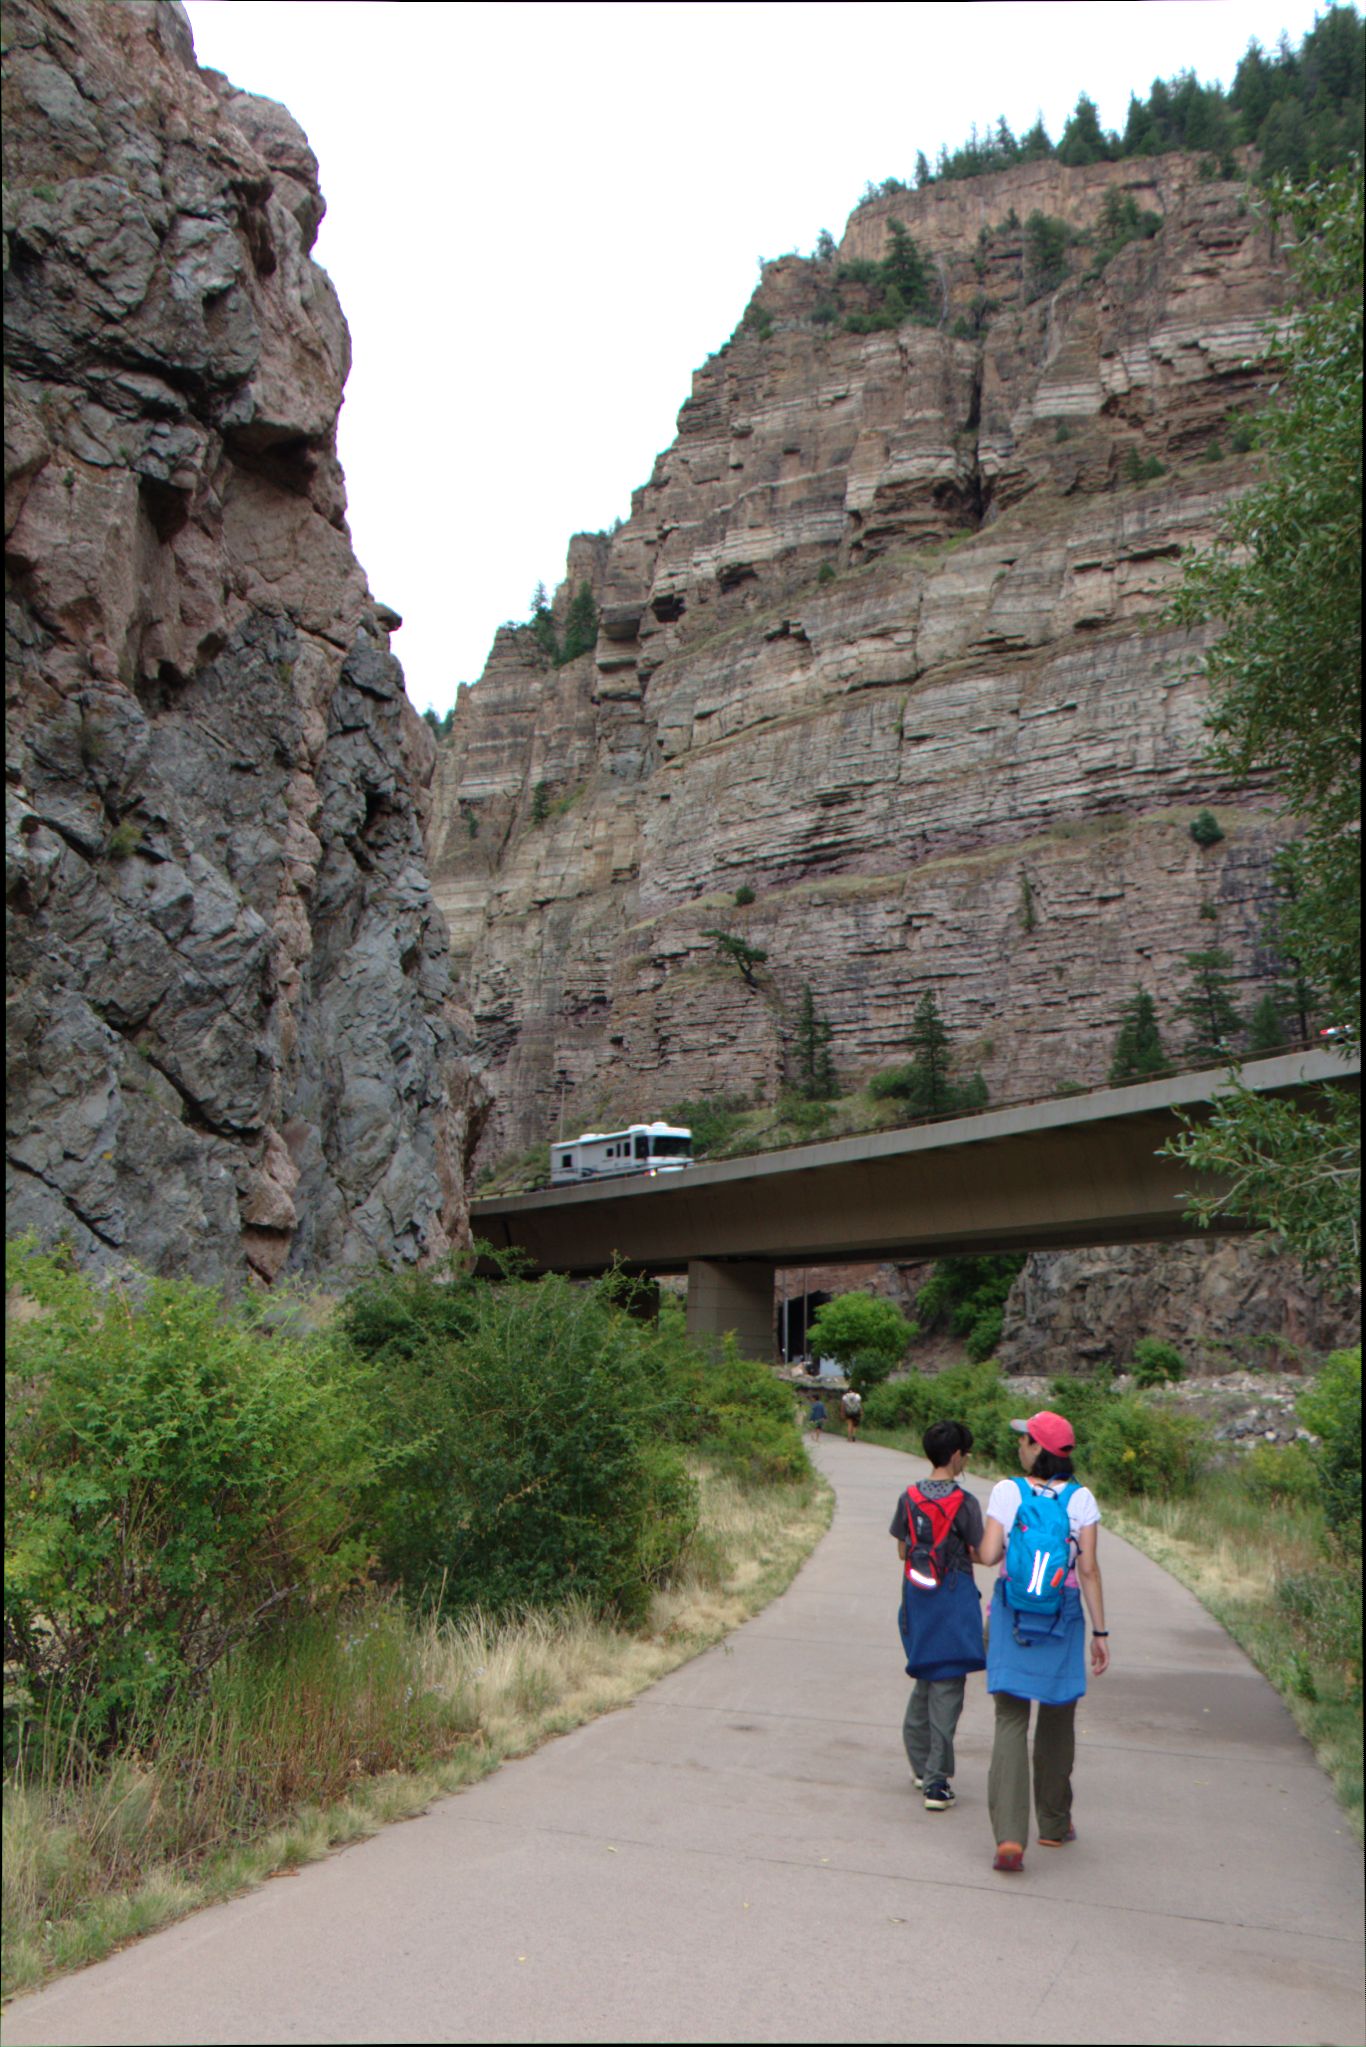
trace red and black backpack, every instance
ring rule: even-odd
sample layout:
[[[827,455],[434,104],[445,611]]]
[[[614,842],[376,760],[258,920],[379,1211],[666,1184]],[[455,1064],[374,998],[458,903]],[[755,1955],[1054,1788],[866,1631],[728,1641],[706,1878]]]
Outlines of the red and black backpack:
[[[905,1578],[923,1592],[938,1590],[944,1576],[943,1547],[965,1497],[961,1486],[941,1498],[929,1498],[914,1484],[906,1489],[908,1536],[906,1545]]]

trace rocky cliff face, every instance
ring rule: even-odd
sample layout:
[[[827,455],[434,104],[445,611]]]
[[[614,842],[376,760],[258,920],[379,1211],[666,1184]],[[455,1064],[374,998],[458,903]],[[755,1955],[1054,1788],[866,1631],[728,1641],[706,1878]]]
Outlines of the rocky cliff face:
[[[526,631],[503,630],[440,755],[430,833],[433,874],[494,1102],[483,1158],[515,1152],[553,1130],[659,1113],[688,1097],[775,1094],[789,1072],[799,993],[809,983],[846,1082],[900,1058],[915,999],[933,987],[966,1065],[980,1067],[997,1101],[1104,1080],[1120,1009],[1137,982],[1156,993],[1172,1045],[1183,954],[1215,944],[1231,953],[1246,1008],[1274,970],[1264,935],[1270,861],[1281,832],[1271,791],[1222,787],[1201,758],[1205,705],[1194,644],[1163,616],[1186,553],[1210,543],[1224,509],[1255,473],[1235,417],[1260,403],[1270,380],[1265,341],[1283,296],[1274,241],[1237,184],[1207,180],[1195,159],[1172,156],[1075,170],[1051,163],[870,202],[855,213],[835,260],[773,263],[736,335],[696,374],[677,432],[617,533],[577,538],[556,609],[588,578],[602,615],[596,654],[554,669]],[[855,334],[839,316],[876,302],[856,269],[887,254],[889,221],[904,222],[930,266],[936,324]],[[1023,221],[1037,210],[1081,235],[1062,286],[1041,290]],[[1102,259],[1103,211],[1110,191],[1160,225]],[[1204,1286],[1204,1247],[1163,1267],[1160,1252],[1128,1255],[1171,1275],[1174,1314]],[[751,988],[705,934],[719,925],[769,955]],[[1217,1341],[1281,1317],[1261,1274]],[[1046,1343],[1049,1260],[1030,1262],[1038,1340]],[[1214,807],[1225,837],[1202,850],[1188,828],[1199,807]],[[1115,1299],[1135,1306],[1129,1268]]]
[[[693,1094],[778,1085],[802,983],[833,1025],[836,1062],[852,1078],[898,1057],[915,996],[932,985],[951,1027],[1000,1100],[1104,1076],[1118,1011],[1135,983],[1172,990],[1185,952],[1215,941],[1233,953],[1247,994],[1270,967],[1260,934],[1275,828],[1268,794],[1220,788],[1200,758],[1204,701],[1190,645],[1162,617],[1184,553],[1208,541],[1250,461],[1230,452],[1228,419],[1264,390],[1264,333],[1280,297],[1272,240],[1234,185],[1201,180],[1194,160],[1169,157],[1073,170],[1051,164],[875,202],[855,214],[836,263],[788,258],[769,267],[746,322],[696,376],[674,441],[611,540],[580,538],[558,606],[586,575],[602,607],[597,654],[552,669],[526,632],[503,631],[441,754],[431,832],[433,871],[496,1103],[487,1145],[508,1150],[545,1134],[564,1095],[570,1122],[648,1112]],[[931,262],[941,324],[854,335],[829,318],[841,262],[883,253],[889,217],[903,220]],[[1163,222],[1091,275],[1033,296],[1020,217],[1035,209],[1093,230],[1112,186]],[[702,933],[721,922],[770,956],[756,992]],[[1227,836],[1202,852],[1187,827],[1201,805],[1215,805]]]
[[[400,621],[372,598],[350,548],[334,430],[350,355],[346,326],[328,278],[308,256],[323,209],[312,151],[288,112],[196,67],[187,19],[176,5],[18,0],[5,11],[7,834],[10,1227],[69,1237],[84,1260],[230,1278],[436,1254],[464,1230],[462,1162],[472,1109],[463,1021],[450,1000],[446,932],[427,885],[421,832],[435,750],[407,702],[387,633]]]

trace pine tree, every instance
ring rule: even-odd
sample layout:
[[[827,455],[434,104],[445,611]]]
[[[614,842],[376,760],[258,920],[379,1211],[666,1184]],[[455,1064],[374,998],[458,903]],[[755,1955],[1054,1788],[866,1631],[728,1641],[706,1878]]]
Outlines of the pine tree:
[[[1230,972],[1234,963],[1230,955],[1219,947],[1187,953],[1184,962],[1191,977],[1176,1014],[1192,1028],[1182,1047],[1184,1057],[1193,1062],[1214,1061],[1231,1055],[1234,1041],[1244,1026],[1230,994]]]
[[[1249,1021],[1248,1049],[1251,1055],[1265,1055],[1283,1048],[1286,1035],[1274,994],[1269,991],[1263,994],[1252,1011]]]
[[[1100,127],[1096,105],[1084,92],[1079,97],[1075,110],[1066,123],[1057,153],[1059,161],[1068,166],[1082,166],[1110,159],[1115,153],[1112,139]]]
[[[596,642],[598,629],[598,616],[590,583],[583,581],[570,606],[566,621],[565,636],[559,660],[561,666],[594,647]]]
[[[907,1042],[913,1056],[908,1088],[909,1104],[918,1114],[941,1114],[955,1105],[951,1099],[949,1040],[933,991],[928,991],[917,1004]]]
[[[1134,997],[1123,1013],[1108,1078],[1111,1085],[1117,1085],[1147,1077],[1165,1074],[1171,1070],[1161,1039],[1153,997],[1140,986],[1135,989]]]
[[[893,292],[899,293],[903,307],[908,313],[924,308],[928,303],[928,285],[924,261],[912,237],[902,222],[893,220],[888,223],[889,248],[881,266],[881,277],[890,298]]]
[[[830,1100],[838,1091],[830,1043],[833,1028],[816,1010],[810,984],[803,986],[796,1034],[797,1091],[808,1101]]]
[[[554,662],[559,661],[559,649],[554,620],[543,581],[538,581],[531,600],[530,623],[535,640],[544,653]]]
[[[768,960],[768,951],[750,945],[734,935],[715,928],[707,928],[700,935],[714,939],[719,954],[737,967],[747,987],[756,988],[755,968]]]

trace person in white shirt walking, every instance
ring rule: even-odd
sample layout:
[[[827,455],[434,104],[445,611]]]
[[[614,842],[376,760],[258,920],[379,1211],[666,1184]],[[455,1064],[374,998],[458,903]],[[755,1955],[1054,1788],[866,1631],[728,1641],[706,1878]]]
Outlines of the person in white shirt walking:
[[[1032,1706],[1038,1704],[1033,1746],[1033,1795],[1041,1845],[1055,1849],[1073,1842],[1072,1799],[1076,1701],[1086,1690],[1085,1611],[1091,1620],[1090,1672],[1098,1678],[1109,1666],[1109,1643],[1097,1549],[1100,1510],[1091,1492],[1075,1480],[1072,1459],[1076,1436],[1068,1419],[1047,1409],[1010,1425],[1021,1437],[1019,1454],[1025,1477],[998,1481],[989,1499],[978,1561],[985,1565],[1002,1564],[991,1604],[987,1653],[987,1689],[995,1698],[996,1722],[987,1801],[997,1847],[993,1868],[1008,1873],[1022,1872],[1030,1810],[1029,1726]]]

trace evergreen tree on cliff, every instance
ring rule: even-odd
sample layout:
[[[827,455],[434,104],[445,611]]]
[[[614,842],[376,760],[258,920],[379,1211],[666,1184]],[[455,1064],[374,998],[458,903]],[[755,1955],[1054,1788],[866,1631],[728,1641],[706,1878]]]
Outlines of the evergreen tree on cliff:
[[[829,1100],[839,1092],[830,1046],[832,1031],[831,1023],[817,1013],[811,986],[804,984],[796,1032],[796,1051],[797,1090],[806,1100],[817,1101]]]
[[[1190,1026],[1182,1048],[1183,1057],[1192,1067],[1234,1057],[1234,1040],[1243,1033],[1243,1021],[1232,999],[1230,971],[1235,964],[1230,954],[1216,946],[1185,954],[1185,963],[1190,977],[1175,1014]]]
[[[1235,777],[1270,773],[1300,834],[1282,860],[1278,929],[1299,976],[1325,990],[1336,1024],[1360,1038],[1360,829],[1362,472],[1363,192],[1360,162],[1299,193],[1283,184],[1274,195],[1280,222],[1293,235],[1298,320],[1287,342],[1283,398],[1262,424],[1269,458],[1265,481],[1234,506],[1221,545],[1190,567],[1173,612],[1187,626],[1217,619],[1224,628],[1203,663],[1213,691],[1212,759]],[[1228,1194],[1196,1205],[1203,1219],[1224,1207],[1275,1229],[1300,1256],[1348,1281],[1359,1275],[1360,1110],[1357,1096],[1331,1088],[1308,1106],[1265,1100],[1243,1089],[1221,1098],[1207,1124],[1173,1141],[1174,1154],[1231,1182]]]
[[[1108,1078],[1112,1086],[1169,1073],[1171,1068],[1163,1047],[1153,997],[1141,987],[1137,987],[1133,998],[1123,1013]]]
[[[949,1037],[933,991],[927,991],[917,1004],[906,1043],[913,1056],[911,1062],[876,1077],[869,1087],[875,1098],[892,1098],[900,1101],[911,1116],[923,1116],[976,1110],[987,1105],[987,1087],[979,1071],[966,1082],[953,1082]]]

